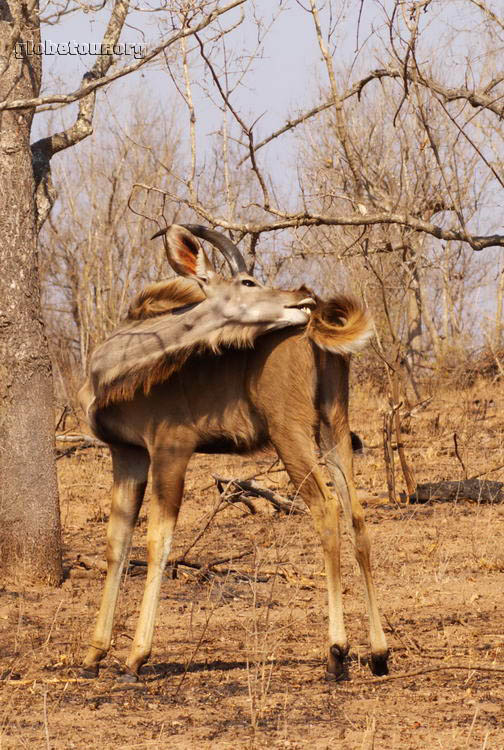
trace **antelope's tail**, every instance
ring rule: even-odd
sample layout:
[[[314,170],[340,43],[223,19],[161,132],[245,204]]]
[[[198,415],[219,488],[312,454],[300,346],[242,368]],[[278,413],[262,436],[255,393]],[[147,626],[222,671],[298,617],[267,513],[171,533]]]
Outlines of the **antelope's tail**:
[[[353,297],[338,295],[325,302],[320,301],[311,315],[307,330],[307,334],[319,348],[331,352],[341,354],[352,354],[362,349],[373,335],[373,321],[367,310]]]

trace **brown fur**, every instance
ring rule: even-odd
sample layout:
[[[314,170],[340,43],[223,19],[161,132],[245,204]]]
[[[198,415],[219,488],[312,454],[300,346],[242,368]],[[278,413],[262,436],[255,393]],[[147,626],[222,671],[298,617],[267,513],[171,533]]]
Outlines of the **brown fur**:
[[[112,373],[107,381],[103,382],[96,396],[96,408],[113,403],[131,400],[137,390],[142,389],[145,394],[149,393],[153,386],[167,380],[184,365],[188,358],[196,352],[196,347],[177,350],[176,356],[164,356],[153,364],[140,364],[130,368],[126,374],[122,371],[117,377]],[[161,316],[190,305],[196,304],[204,300],[205,296],[198,284],[191,279],[175,278],[151,284],[142,290],[133,300],[128,311],[126,321],[139,321]]]
[[[176,358],[172,359],[165,357],[150,367],[137,370],[133,369],[126,375],[122,374],[106,383],[102,383],[96,397],[95,408],[101,408],[113,403],[119,403],[132,400],[137,390],[142,390],[144,394],[148,395],[154,385],[167,381],[176,372],[182,368],[189,357],[194,354],[194,350],[179,350]]]
[[[215,355],[219,355],[225,347],[237,349],[252,348],[257,330],[252,327],[247,328],[236,326],[228,329],[217,329],[203,342],[199,342],[193,346],[179,349],[173,355],[165,355],[153,364],[141,364],[137,367],[132,366],[126,374],[122,372],[115,378],[112,373],[110,379],[102,380],[96,394],[95,408],[101,408],[113,403],[119,403],[133,399],[137,391],[141,391],[147,396],[154,386],[169,380],[173,374],[182,369],[189,358],[205,352],[210,352]]]

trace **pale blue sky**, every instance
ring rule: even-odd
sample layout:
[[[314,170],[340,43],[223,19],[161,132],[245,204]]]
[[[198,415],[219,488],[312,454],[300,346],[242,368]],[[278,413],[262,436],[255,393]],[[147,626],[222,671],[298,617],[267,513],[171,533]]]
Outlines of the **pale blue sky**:
[[[315,103],[320,84],[326,85],[326,77],[310,17],[295,0],[280,3],[269,0],[258,0],[244,5],[245,22],[225,40],[232,55],[253,51],[257,35],[254,14],[261,15],[267,25],[273,13],[279,13],[279,17],[266,37],[261,59],[257,59],[233,99],[246,120],[250,122],[262,116],[256,128],[256,141],[281,125],[288,117]],[[171,110],[174,104],[180,107],[181,116],[185,118],[186,112],[165,69],[160,63],[110,85],[105,93],[110,104],[117,113],[128,108],[128,97],[138,92]],[[65,17],[56,26],[45,26],[42,38],[56,42],[94,42],[100,40],[108,15],[108,10],[95,14],[78,13]],[[67,92],[78,87],[82,75],[93,63],[93,56],[46,56],[44,60],[44,93]],[[160,15],[137,13],[131,14],[128,27],[123,30],[121,42],[156,42],[160,33],[158,26]],[[206,136],[220,125],[220,116],[196,85],[193,92],[201,136]],[[353,11],[342,24],[336,58],[338,65],[351,61],[356,42],[356,17]],[[370,11],[377,11],[373,2],[364,3],[360,34],[361,40],[367,36],[372,18]],[[37,115],[34,136],[46,135],[46,114]],[[203,82],[211,89],[212,85],[201,64],[194,55],[196,79],[200,70]],[[239,11],[235,10],[221,21],[226,25],[239,16]],[[65,119],[73,117],[74,105],[61,110]],[[280,147],[289,150],[290,136],[284,136]]]
[[[254,130],[256,142],[282,125],[286,120],[320,101],[319,88],[327,86],[327,73],[323,64],[310,17],[297,0],[249,0],[243,7],[246,21],[226,38],[228,53],[237,56],[254,51],[257,35],[256,17],[260,17],[267,28],[273,15],[279,15],[265,39],[261,57],[255,60],[242,85],[233,95],[232,101],[248,124],[260,118]],[[343,69],[353,62],[358,40],[360,49],[353,71],[354,78],[363,70],[373,69],[377,64],[375,53],[383,26],[383,8],[379,0],[364,0],[357,41],[357,17],[362,4],[353,0],[332,1],[333,13],[339,8],[339,18],[329,17],[328,3],[320,2],[323,28],[336,25],[332,51],[336,69]],[[187,111],[161,61],[112,84],[99,94],[99,100],[106,96],[109,107],[124,124],[126,129],[132,97],[153,103],[168,113],[175,112],[183,133],[187,120]],[[43,38],[56,42],[99,42],[109,15],[109,8],[98,13],[77,13],[64,16],[57,25],[43,28]],[[43,93],[68,92],[78,87],[83,74],[94,62],[93,56],[46,56],[44,60]],[[197,84],[202,83],[215,95],[215,88],[198,55],[193,55],[194,102],[196,108],[199,148],[210,148],[211,134],[220,127],[222,118],[217,108],[213,106]],[[442,13],[445,31],[456,28],[459,41],[460,61],[464,63],[471,26],[460,12],[460,2],[450,0],[449,4],[436,4],[422,20],[422,24],[432,26],[427,35],[442,49],[443,41],[436,18]],[[266,159],[276,178],[287,185],[296,178],[296,141],[292,133],[283,136],[260,153],[261,164]],[[132,12],[121,38],[122,42],[153,44],[167,34],[167,14]],[[60,109],[52,127],[62,127],[75,117],[76,105]],[[35,121],[34,138],[48,135],[47,114],[38,114]],[[222,25],[227,27],[239,18],[240,10],[236,9],[221,19]],[[457,59],[446,56],[442,59],[455,71]],[[384,8],[392,5],[385,0]]]

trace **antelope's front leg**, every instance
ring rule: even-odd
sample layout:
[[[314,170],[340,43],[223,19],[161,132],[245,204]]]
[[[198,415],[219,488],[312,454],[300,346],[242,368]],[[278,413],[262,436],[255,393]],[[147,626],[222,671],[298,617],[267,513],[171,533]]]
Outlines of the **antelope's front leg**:
[[[185,471],[190,456],[169,449],[157,450],[152,460],[152,477],[153,493],[149,518],[147,537],[147,578],[138,622],[132,647],[126,663],[127,670],[122,677],[122,681],[136,681],[140,667],[150,658],[155,621],[158,607],[161,584],[169,553],[183,493]]]
[[[110,516],[107,530],[107,546],[106,550],[107,572],[100,608],[92,640],[83,664],[82,677],[97,677],[99,661],[107,654],[111,642],[113,621],[119,591],[121,575],[130,546],[133,531],[144,496],[149,465],[149,458],[146,450],[129,446],[115,446],[111,448],[114,478]]]

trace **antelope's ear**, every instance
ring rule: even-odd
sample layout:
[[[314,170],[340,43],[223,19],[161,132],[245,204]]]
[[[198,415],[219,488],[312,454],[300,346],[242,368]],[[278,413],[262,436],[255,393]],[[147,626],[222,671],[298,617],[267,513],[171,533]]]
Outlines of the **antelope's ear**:
[[[198,239],[184,227],[174,224],[155,234],[154,238],[165,234],[165,246],[168,262],[177,274],[194,279],[203,285],[209,282],[216,272],[204,251],[202,246]]]

